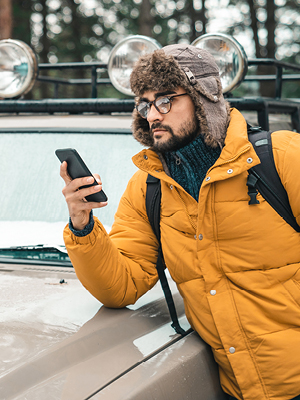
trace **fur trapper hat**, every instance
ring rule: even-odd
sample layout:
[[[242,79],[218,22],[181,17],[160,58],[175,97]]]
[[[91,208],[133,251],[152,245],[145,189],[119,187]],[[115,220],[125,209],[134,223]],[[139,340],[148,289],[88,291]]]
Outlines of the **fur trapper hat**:
[[[207,51],[190,45],[181,44],[167,46],[152,53],[142,56],[135,65],[131,74],[130,82],[132,90],[137,97],[136,102],[147,91],[154,91],[175,90],[179,87],[183,87],[190,96],[194,104],[196,116],[199,121],[200,132],[203,136],[206,144],[214,148],[218,146],[223,146],[227,128],[229,121],[229,106],[223,97],[221,84],[219,76],[219,70],[213,56]],[[133,135],[143,145],[151,147],[153,143],[152,139],[149,134],[149,125],[146,119],[143,119],[135,109],[133,115]]]

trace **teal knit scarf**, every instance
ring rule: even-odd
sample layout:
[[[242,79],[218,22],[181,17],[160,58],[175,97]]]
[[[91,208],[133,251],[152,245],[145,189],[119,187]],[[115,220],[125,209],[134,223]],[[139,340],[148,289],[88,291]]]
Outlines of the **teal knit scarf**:
[[[174,152],[169,152],[163,153],[172,178],[178,183],[179,183],[197,202],[201,185],[209,168],[213,165],[220,156],[221,150],[219,147],[214,149],[208,146],[204,143],[202,135],[199,135],[195,140],[184,147]]]

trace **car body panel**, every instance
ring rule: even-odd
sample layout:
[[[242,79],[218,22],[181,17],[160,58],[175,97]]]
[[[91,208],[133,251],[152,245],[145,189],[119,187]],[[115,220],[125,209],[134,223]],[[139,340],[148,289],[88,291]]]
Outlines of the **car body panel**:
[[[96,395],[103,399],[139,398],[146,389],[143,385],[132,387],[135,381],[149,376],[147,392],[151,393],[151,381],[157,393],[157,399],[171,399],[176,386],[180,387],[182,399],[194,398],[189,394],[209,393],[209,399],[220,399],[221,390],[219,385],[217,369],[210,351],[196,333],[190,333],[184,338],[174,332],[170,324],[170,319],[161,288],[158,284],[135,304],[126,308],[114,310],[104,307],[81,286],[72,268],[22,265],[0,263],[1,295],[1,347],[0,399],[85,399]],[[184,328],[189,329],[184,313],[183,303],[174,283],[170,281],[180,321]],[[170,388],[163,385],[164,380]],[[112,392],[107,389],[112,385]],[[63,279],[65,283],[58,283]]]
[[[204,399],[207,400],[225,400],[226,396],[220,387],[217,366],[213,360],[210,348],[203,342],[194,331],[181,340],[174,343],[170,346],[160,352],[149,360],[143,362],[116,381],[111,384],[98,393],[91,397],[92,400],[104,400],[108,399],[121,400],[150,400],[154,399],[159,400],[169,399],[194,400]]]
[[[189,331],[183,338],[171,328],[170,317],[162,290],[159,283],[134,304],[123,309],[108,309],[101,304],[80,284],[70,263],[62,260],[42,260],[34,255],[20,260],[0,254],[0,400],[7,400],[194,400],[225,400],[226,396],[220,387],[218,369],[210,349],[195,332],[191,330],[185,316],[183,302],[173,281],[168,276],[181,326]],[[0,213],[0,247],[50,245],[63,245],[62,231],[68,222],[67,208],[61,192],[64,184],[59,175],[59,162],[54,153],[57,148],[76,148],[92,172],[100,174],[109,202],[106,208],[93,211],[109,232],[120,199],[130,177],[137,171],[130,158],[143,148],[131,135],[131,115],[134,105],[134,99],[97,99],[97,79],[91,79],[93,99],[46,99],[36,100],[16,99],[0,100],[0,146],[1,150],[0,183],[2,193]],[[270,79],[276,83],[276,99],[258,97],[234,97],[229,93],[227,100],[243,113],[248,123],[272,130],[300,128],[300,99],[287,100],[281,99],[282,75],[278,73]],[[62,72],[71,65],[53,65]],[[251,60],[252,65],[258,65],[258,60]],[[58,86],[61,81],[51,80]],[[269,60],[259,60],[270,65]]]
[[[7,400],[49,400],[79,400],[86,399],[101,400],[142,400],[146,399],[167,400],[201,399],[206,400],[223,400],[225,396],[220,386],[217,366],[208,347],[194,331],[183,338],[176,334],[172,328],[165,300],[159,283],[135,304],[119,311],[105,308],[85,290],[77,279],[72,267],[43,265],[38,259],[18,261],[14,260],[0,260],[0,398]],[[106,116],[84,115],[43,116],[25,116],[1,116],[0,142],[5,156],[0,167],[0,181],[3,190],[6,194],[0,214],[1,245],[31,245],[43,243],[62,244],[62,231],[67,222],[67,212],[61,192],[63,184],[59,176],[59,163],[54,154],[55,149],[61,147],[76,147],[94,173],[100,171],[105,191],[108,195],[111,209],[98,210],[94,213],[102,220],[109,231],[119,199],[135,169],[130,157],[142,148],[130,135],[130,115]],[[189,327],[184,315],[184,306],[175,285],[171,282],[178,314],[184,329]],[[248,120],[255,124],[255,115],[248,113]],[[12,191],[11,176],[16,177],[16,185]],[[122,164],[122,170],[113,167]]]
[[[125,114],[105,115],[98,116],[100,115],[91,113],[89,114],[82,114],[78,115],[62,114],[48,115],[50,114],[38,114],[33,117],[31,114],[21,114],[17,115],[5,114],[0,115],[0,132],[10,128],[22,129],[27,128],[31,129],[40,128],[57,128],[61,129],[66,128],[70,129],[75,128],[92,129],[96,131],[107,128],[119,129],[120,128],[129,130],[131,127],[132,118],[130,113]]]

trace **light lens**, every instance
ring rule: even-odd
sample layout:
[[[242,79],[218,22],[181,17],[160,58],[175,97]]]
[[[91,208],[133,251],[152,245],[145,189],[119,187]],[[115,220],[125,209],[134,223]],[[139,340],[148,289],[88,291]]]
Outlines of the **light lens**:
[[[130,36],[119,42],[111,51],[108,63],[108,71],[111,82],[116,89],[126,95],[134,96],[134,95],[130,88],[130,77],[134,64],[139,58],[141,56],[161,48],[161,45],[155,40],[145,36],[138,35],[134,36]]]
[[[30,47],[24,42],[16,40],[7,39],[0,41],[0,98],[14,98],[26,93],[31,89],[35,81],[37,74],[37,61],[34,53]]]
[[[196,39],[192,44],[197,47],[209,51],[214,57],[220,71],[220,77],[223,89],[223,93],[229,92],[238,86],[243,80],[247,72],[248,66],[247,57],[245,51],[238,41],[237,41],[231,36],[223,34],[205,34]]]

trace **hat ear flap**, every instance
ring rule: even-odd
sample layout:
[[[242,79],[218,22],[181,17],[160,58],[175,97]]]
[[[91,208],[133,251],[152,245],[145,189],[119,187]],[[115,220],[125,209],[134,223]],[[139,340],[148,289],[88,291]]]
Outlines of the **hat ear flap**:
[[[151,147],[154,143],[153,137],[149,134],[150,129],[148,121],[140,116],[136,109],[133,112],[133,124],[132,122],[133,137],[139,142],[143,145],[147,147]]]
[[[195,87],[196,91],[197,90],[208,99],[212,102],[216,103],[217,102],[218,102],[223,95],[222,92],[222,88],[219,84],[219,80],[215,77],[211,76],[212,77],[207,77],[197,81],[197,85]]]

